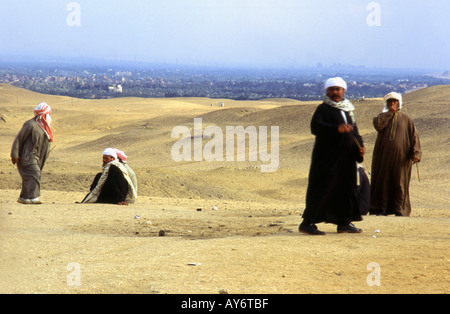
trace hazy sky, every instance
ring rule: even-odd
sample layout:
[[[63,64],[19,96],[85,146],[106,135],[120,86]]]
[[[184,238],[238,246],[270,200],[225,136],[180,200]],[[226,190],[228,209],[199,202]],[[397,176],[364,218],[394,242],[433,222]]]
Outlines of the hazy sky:
[[[382,67],[422,68],[427,69],[450,70],[450,0],[444,0],[288,0],[77,0],[0,0],[0,56],[63,57],[96,58],[104,60],[123,60],[204,65],[308,66],[320,63],[327,65],[336,63]]]

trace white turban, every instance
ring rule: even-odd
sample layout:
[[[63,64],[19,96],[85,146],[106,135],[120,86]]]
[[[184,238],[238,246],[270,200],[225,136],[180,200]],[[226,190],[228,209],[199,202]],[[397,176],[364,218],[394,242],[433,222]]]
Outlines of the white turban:
[[[326,81],[325,84],[325,90],[326,90],[330,87],[341,87],[346,90],[347,90],[347,83],[340,77],[334,77],[336,78],[331,78]]]
[[[383,112],[388,112],[389,110],[387,103],[389,99],[395,99],[399,101],[399,111],[402,107],[402,95],[398,93],[394,92],[392,92],[388,94],[384,97],[384,107]]]
[[[103,156],[107,155],[105,156],[110,156],[115,158],[116,159],[117,159],[117,155],[116,151],[112,148],[108,148],[104,150],[103,155]]]

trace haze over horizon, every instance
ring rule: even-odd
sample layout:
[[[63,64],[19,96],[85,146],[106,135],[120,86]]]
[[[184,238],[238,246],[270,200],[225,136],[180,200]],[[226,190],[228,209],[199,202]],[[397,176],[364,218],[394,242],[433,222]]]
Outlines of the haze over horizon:
[[[307,1],[291,0],[192,0],[140,1],[96,0],[63,1],[51,0],[32,1],[22,0],[3,0],[0,5],[0,59],[8,58],[102,60],[110,62],[138,62],[212,66],[308,67],[319,65],[343,64],[368,67],[450,70],[450,21],[447,15],[450,10],[449,0],[420,1],[392,0],[368,1],[343,0],[338,2],[330,0]]]

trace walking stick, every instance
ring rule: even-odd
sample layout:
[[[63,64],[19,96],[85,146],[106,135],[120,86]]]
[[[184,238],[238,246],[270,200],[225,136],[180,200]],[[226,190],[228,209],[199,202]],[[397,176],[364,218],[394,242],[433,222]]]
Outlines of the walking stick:
[[[54,149],[56,146],[55,144],[50,150],[47,155],[47,159],[48,158],[50,154]]]
[[[418,180],[420,183],[420,176],[418,164],[416,161],[416,167],[418,176]]]

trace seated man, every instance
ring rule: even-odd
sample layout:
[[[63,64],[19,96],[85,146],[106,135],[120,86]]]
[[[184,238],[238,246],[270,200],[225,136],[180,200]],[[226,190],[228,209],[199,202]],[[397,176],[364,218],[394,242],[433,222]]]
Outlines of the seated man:
[[[137,196],[133,185],[126,169],[117,159],[117,154],[114,149],[108,148],[103,153],[103,170],[101,173],[97,174],[91,186],[90,191],[91,191],[84,199],[81,203],[99,203],[112,204],[127,205],[135,200]]]
[[[128,164],[127,160],[128,158],[126,154],[122,151],[117,149],[115,149],[117,155],[118,161],[122,164],[123,164],[127,171],[135,189],[136,195],[138,192],[138,188],[136,174]]]

